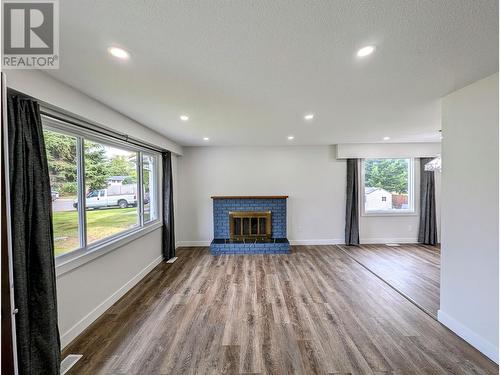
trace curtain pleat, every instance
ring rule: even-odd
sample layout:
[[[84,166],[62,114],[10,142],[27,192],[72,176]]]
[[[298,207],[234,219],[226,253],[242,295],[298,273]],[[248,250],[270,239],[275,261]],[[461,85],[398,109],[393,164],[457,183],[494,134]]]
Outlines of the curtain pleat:
[[[16,324],[16,334],[19,374],[60,374],[60,341],[57,317],[57,299],[52,220],[51,191],[42,126],[38,103],[30,98],[9,92],[7,97],[8,107],[8,123],[9,167],[13,269],[15,307],[19,310],[15,316]]]
[[[358,187],[359,183],[358,168],[358,159],[347,159],[347,180],[346,203],[345,241],[346,245],[359,245],[359,218],[358,214],[359,210],[359,196]]]
[[[420,158],[420,217],[418,241],[420,243],[430,245],[434,245],[438,244],[437,235],[436,208],[435,199],[435,180],[434,171],[425,171],[425,164],[432,160],[431,158]]]
[[[163,177],[162,175],[163,187],[162,191],[163,197],[163,212],[162,247],[163,256],[165,260],[175,257],[175,241],[174,218],[173,189],[172,159],[171,152],[162,152],[162,161]]]

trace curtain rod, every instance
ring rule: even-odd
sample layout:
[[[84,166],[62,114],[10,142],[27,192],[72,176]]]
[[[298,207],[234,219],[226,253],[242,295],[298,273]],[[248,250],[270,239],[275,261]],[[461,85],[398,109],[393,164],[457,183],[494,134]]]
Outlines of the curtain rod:
[[[124,133],[120,133],[110,128],[58,107],[15,89],[9,87],[9,91],[32,99],[38,102],[41,114],[62,121],[67,122],[82,128],[104,135],[124,141],[128,143],[158,152],[163,152],[167,150],[154,145],[132,137]]]

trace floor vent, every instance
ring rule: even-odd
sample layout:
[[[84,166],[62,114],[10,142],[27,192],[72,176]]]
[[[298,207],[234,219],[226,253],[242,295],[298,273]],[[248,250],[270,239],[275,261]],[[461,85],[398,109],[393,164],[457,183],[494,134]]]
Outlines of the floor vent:
[[[384,245],[387,245],[385,246],[394,247],[398,247],[401,245],[397,243],[388,243]]]
[[[174,263],[177,259],[177,257],[174,257],[170,259],[165,263]]]
[[[67,373],[76,363],[76,362],[82,358],[82,355],[76,354],[69,354],[61,363],[61,369],[60,371],[61,375],[63,375]]]

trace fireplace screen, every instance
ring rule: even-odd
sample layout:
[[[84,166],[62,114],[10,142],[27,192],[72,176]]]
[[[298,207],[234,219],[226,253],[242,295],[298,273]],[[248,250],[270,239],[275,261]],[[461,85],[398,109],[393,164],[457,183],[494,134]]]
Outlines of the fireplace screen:
[[[258,239],[266,239],[271,238],[271,211],[249,212],[251,211],[236,211],[234,212],[229,212],[230,234],[230,239],[233,240]]]

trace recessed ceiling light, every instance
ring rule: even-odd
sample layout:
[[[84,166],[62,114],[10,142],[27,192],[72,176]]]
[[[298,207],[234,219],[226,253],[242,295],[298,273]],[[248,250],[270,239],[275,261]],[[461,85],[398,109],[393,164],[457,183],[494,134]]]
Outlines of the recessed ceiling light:
[[[384,139],[382,140],[386,141],[390,140],[390,137],[386,136],[382,138]]]
[[[365,57],[371,54],[375,51],[375,47],[373,46],[367,46],[358,50],[357,55],[359,57]]]
[[[314,114],[310,113],[311,114],[306,114],[304,117],[305,120],[309,121],[314,119]]]
[[[113,56],[120,59],[125,60],[129,59],[130,55],[127,51],[121,48],[117,47],[109,47],[108,50],[109,53]]]
[[[287,139],[291,141],[292,139],[293,141],[295,137],[292,135],[288,136]]]
[[[209,142],[209,137],[204,137],[203,140],[207,142],[208,140]]]
[[[189,120],[189,116],[187,115],[180,115],[180,120],[185,122]]]

